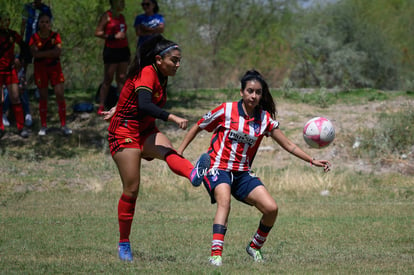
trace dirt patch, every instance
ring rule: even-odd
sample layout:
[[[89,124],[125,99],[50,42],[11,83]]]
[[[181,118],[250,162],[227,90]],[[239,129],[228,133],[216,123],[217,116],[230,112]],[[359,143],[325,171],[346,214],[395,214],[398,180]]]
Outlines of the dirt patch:
[[[410,106],[414,107],[414,101],[403,97],[399,97],[395,99],[378,102],[370,102],[366,104],[351,105],[341,104],[334,105],[327,108],[320,109],[304,104],[291,104],[282,102],[278,104],[279,114],[279,119],[283,130],[299,130],[303,127],[303,123],[314,116],[324,116],[331,120],[334,125],[336,132],[336,137],[333,143],[326,148],[320,149],[313,149],[308,147],[303,141],[301,135],[291,137],[295,142],[309,153],[315,154],[320,158],[324,158],[332,161],[334,166],[341,167],[346,167],[355,171],[374,173],[390,173],[392,172],[410,175],[414,175],[414,144],[410,151],[403,155],[399,156],[386,156],[376,159],[365,159],[356,157],[355,151],[357,150],[358,132],[364,128],[372,128],[376,127],[379,113],[391,113],[400,111],[403,107]]]
[[[289,103],[278,99],[278,119],[282,129],[289,138],[310,154],[316,158],[330,160],[335,168],[344,168],[367,173],[400,173],[408,175],[414,175],[414,143],[410,151],[401,156],[395,155],[383,156],[377,159],[357,157],[355,145],[358,138],[358,131],[364,128],[372,128],[377,126],[378,114],[397,112],[408,105],[414,107],[414,100],[402,96],[391,100],[370,102],[365,104],[337,104],[324,108],[320,108],[306,104]],[[7,127],[6,134],[0,141],[0,154],[18,159],[41,160],[48,158],[74,159],[84,152],[83,147],[89,152],[92,148],[98,152],[104,152],[108,153],[107,132],[108,123],[104,121],[94,113],[86,114],[71,113],[68,117],[69,126],[74,132],[71,137],[64,137],[57,132],[41,138],[37,136],[37,130],[34,126],[31,132],[31,136],[27,139],[20,138],[13,127]],[[336,130],[336,137],[333,143],[324,149],[314,149],[307,146],[302,137],[302,130],[305,122],[315,116],[324,116],[331,120]],[[255,160],[255,164],[260,161],[277,161],[279,166],[288,165],[292,160],[292,156],[283,151],[272,139],[265,139]],[[202,132],[192,144],[194,148],[186,151],[186,157],[195,159],[199,153],[207,150],[211,134]],[[179,145],[185,133],[170,123],[159,122],[160,129],[168,135],[175,147]],[[206,112],[210,110],[212,106],[202,106],[196,110],[184,109],[180,115],[191,118],[192,123]],[[32,108],[34,118],[38,117],[36,108]],[[59,119],[55,118],[52,123],[57,124]],[[173,113],[178,111],[173,109]]]

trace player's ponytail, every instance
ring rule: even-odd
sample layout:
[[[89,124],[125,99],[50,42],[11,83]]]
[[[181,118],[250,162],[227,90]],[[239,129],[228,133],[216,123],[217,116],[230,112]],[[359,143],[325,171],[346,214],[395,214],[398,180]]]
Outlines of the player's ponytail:
[[[178,45],[175,42],[165,39],[162,35],[158,34],[148,40],[144,42],[141,46],[137,47],[136,53],[135,57],[128,70],[127,78],[133,78],[140,74],[143,67],[156,63],[155,62],[155,56],[159,55],[163,56],[169,52],[174,49],[179,49]]]

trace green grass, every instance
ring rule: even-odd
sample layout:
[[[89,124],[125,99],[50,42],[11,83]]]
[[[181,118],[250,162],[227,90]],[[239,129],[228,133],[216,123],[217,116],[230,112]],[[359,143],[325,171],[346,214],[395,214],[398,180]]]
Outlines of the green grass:
[[[309,92],[297,90],[274,90],[273,94],[275,98],[281,98],[290,102],[301,102],[324,108],[337,104],[360,104],[375,101],[382,101],[395,98],[399,96],[404,96],[408,98],[413,98],[414,93],[407,91],[384,91],[372,89],[358,89],[346,91],[342,91],[328,90],[322,88],[318,90],[313,90]]]
[[[353,154],[342,155],[350,148],[339,143],[329,148],[337,150],[333,170],[326,174],[278,150],[271,152],[259,152],[253,167],[279,205],[279,217],[263,249],[267,261],[263,264],[253,264],[244,249],[258,226],[260,216],[256,209],[233,200],[223,254],[223,267],[213,268],[207,264],[212,234],[212,224],[215,208],[203,187],[193,188],[186,179],[175,176],[162,161],[143,162],[140,195],[136,209],[131,238],[135,261],[131,263],[120,262],[117,257],[117,205],[121,192],[119,175],[107,149],[106,134],[107,123],[100,120],[93,113],[87,120],[69,112],[69,122],[75,133],[68,138],[55,133],[41,138],[34,135],[25,141],[9,133],[0,142],[0,274],[278,274],[414,274],[414,190],[412,174],[402,174],[395,170],[382,174],[359,171],[342,166],[341,161]],[[169,108],[187,117],[193,122],[218,102],[225,101],[227,90],[219,91],[187,91],[180,94],[173,93]],[[198,136],[184,154],[192,162],[207,147],[210,134]],[[337,94],[335,104],[355,104],[371,101],[369,93],[354,93],[347,98]],[[185,133],[161,122],[160,126],[177,147]],[[68,91],[68,107],[72,102],[90,99],[90,95],[77,91]],[[302,100],[289,99],[289,104],[304,104]],[[329,196],[320,195],[323,190],[329,190]],[[286,131],[293,134],[296,125]],[[233,90],[230,100],[237,100]],[[197,109],[191,106],[191,102],[197,102]],[[311,151],[320,155],[326,151]],[[386,94],[392,99],[396,93]],[[282,161],[274,160],[282,154]],[[51,121],[57,121],[56,116],[51,116]]]
[[[164,182],[144,182],[137,208],[131,237],[135,261],[129,264],[119,262],[116,255],[117,228],[116,207],[120,192],[115,173],[101,190],[87,191],[80,187],[69,190],[56,187],[52,190],[40,192],[27,192],[23,195],[14,194],[0,209],[1,220],[0,269],[6,274],[116,273],[197,274],[292,274],[311,273],[318,274],[390,273],[408,274],[413,272],[413,194],[407,198],[390,196],[388,189],[376,184],[365,185],[354,176],[345,185],[353,189],[349,194],[345,189],[333,190],[326,198],[308,186],[305,191],[297,190],[293,193],[286,190],[271,192],[278,202],[280,209],[279,218],[263,250],[268,262],[262,265],[252,263],[243,249],[258,226],[259,215],[255,209],[234,201],[224,249],[224,265],[219,270],[206,265],[211,238],[212,219],[215,208],[209,204],[206,192],[201,188],[197,189],[190,187],[188,183],[174,176],[162,178]],[[401,179],[400,183],[394,185],[392,189],[412,188],[407,180]]]

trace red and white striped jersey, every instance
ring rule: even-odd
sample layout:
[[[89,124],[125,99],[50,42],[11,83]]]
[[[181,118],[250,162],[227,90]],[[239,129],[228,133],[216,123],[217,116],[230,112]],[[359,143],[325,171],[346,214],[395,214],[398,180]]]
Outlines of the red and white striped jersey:
[[[210,155],[212,162],[211,168],[215,168],[228,171],[249,171],[259,146],[264,136],[269,136],[270,132],[279,126],[279,122],[272,119],[268,112],[262,110],[257,112],[253,118],[246,115],[242,107],[242,101],[237,102],[230,102],[224,103],[213,110],[204,115],[197,123],[200,128],[210,132],[214,131],[208,152]]]

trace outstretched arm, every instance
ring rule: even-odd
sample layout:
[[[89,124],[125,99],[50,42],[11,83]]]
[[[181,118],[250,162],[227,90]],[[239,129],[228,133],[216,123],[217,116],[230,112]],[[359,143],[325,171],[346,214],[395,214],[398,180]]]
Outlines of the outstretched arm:
[[[202,130],[198,125],[199,124],[195,124],[187,133],[177,151],[178,154],[182,155],[184,151],[187,147],[189,145],[199,132],[203,131]]]
[[[312,165],[318,166],[319,167],[323,167],[325,172],[329,171],[330,169],[330,162],[326,160],[315,160],[295,144],[286,137],[282,131],[278,128],[277,128],[271,131],[271,137],[284,149],[290,153],[303,160],[308,162]]]

